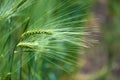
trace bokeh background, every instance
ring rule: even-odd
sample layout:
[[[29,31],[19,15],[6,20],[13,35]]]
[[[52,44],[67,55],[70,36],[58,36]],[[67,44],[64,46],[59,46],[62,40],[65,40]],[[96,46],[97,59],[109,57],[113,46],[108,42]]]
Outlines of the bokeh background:
[[[120,80],[120,8],[120,0],[96,0],[93,5],[92,9],[92,13],[90,17],[89,18],[88,26],[89,28],[88,30],[91,34],[91,36],[87,36],[86,40],[87,39],[93,39],[98,40],[98,42],[93,44],[90,48],[84,50],[85,55],[82,57],[83,65],[77,75],[77,79],[75,80]]]

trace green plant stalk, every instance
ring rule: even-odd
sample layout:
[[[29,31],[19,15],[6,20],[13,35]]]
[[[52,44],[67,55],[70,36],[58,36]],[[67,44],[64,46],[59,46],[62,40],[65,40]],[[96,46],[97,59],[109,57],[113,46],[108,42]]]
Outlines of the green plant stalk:
[[[8,63],[10,63],[10,72],[12,74],[13,60],[14,60],[14,52],[16,48],[16,46],[14,46],[14,49],[12,49],[13,51],[12,50],[9,57],[9,62]],[[23,30],[23,32],[26,31],[27,27],[28,27],[29,21],[31,19],[29,17],[25,19],[23,26],[25,26]],[[20,67],[20,78],[22,77],[22,53],[20,57],[20,65],[21,67]],[[7,41],[10,41],[8,37],[8,40]],[[11,41],[10,43],[12,43]],[[12,41],[12,40],[11,40]],[[10,77],[11,78],[11,77]],[[21,80],[21,79],[20,79]]]
[[[30,59],[27,63],[28,71],[28,80],[38,80],[39,79],[40,80],[40,77],[37,76],[41,76],[42,72],[41,74],[39,71],[41,68],[42,58],[40,62],[39,60],[39,66],[38,65],[36,60],[35,62],[35,54],[30,52],[29,54],[28,54]],[[39,67],[39,69],[37,68]]]
[[[22,53],[20,53],[20,73],[19,80],[22,80],[22,65],[23,67],[22,62]]]

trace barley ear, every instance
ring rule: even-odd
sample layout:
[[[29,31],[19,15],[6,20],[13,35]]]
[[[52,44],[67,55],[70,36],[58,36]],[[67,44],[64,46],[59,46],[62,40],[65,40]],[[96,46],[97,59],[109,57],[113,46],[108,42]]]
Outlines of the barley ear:
[[[24,33],[21,35],[21,39],[26,38],[24,37],[28,37],[35,34],[41,34],[52,35],[54,33],[52,31],[48,30],[31,30],[33,31],[28,31]]]

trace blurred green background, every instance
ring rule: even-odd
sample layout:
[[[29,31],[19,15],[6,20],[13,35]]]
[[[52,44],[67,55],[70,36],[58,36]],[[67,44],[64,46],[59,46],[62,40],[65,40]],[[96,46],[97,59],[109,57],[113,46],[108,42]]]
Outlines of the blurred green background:
[[[120,8],[119,10],[120,4],[120,0],[96,0],[92,8],[92,14],[90,18],[89,27],[89,32],[90,30],[91,34],[90,38],[94,38],[94,39],[98,40],[98,43],[93,45],[94,46],[90,48],[84,53],[88,53],[82,58],[85,60],[85,64],[80,72],[81,76],[83,75],[89,78],[85,79],[87,78],[78,78],[78,80],[120,80],[120,58],[119,60],[120,54],[120,20]],[[94,76],[95,77],[91,79],[92,76]],[[89,36],[88,37],[89,39]]]

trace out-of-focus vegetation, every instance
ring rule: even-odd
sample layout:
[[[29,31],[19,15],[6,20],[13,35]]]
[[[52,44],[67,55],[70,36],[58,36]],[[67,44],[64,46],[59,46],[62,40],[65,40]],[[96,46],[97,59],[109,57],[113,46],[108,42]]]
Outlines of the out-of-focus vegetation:
[[[120,58],[119,60],[120,54],[119,55],[120,51],[120,8],[119,10],[120,4],[120,0],[96,0],[94,3],[92,12],[93,12],[92,16],[92,20],[90,22],[91,25],[90,26],[88,25],[90,28],[90,30],[92,38],[97,39],[99,42],[92,47],[86,51],[86,53],[90,53],[86,55],[88,56],[83,58],[85,62],[85,66],[83,66],[83,67],[80,74],[87,77],[88,78],[77,78],[80,80],[114,80],[120,80],[120,76],[119,78],[120,72]]]
[[[108,60],[107,68],[108,70],[107,72],[108,74],[102,78],[105,80],[109,80],[107,79],[112,80],[119,80],[120,78],[118,75],[119,73],[120,75],[119,69],[120,71],[120,63],[119,58],[120,54],[119,56],[120,50],[119,51],[120,47],[119,49],[120,45],[120,40],[119,35],[120,37],[120,30],[119,32],[120,28],[120,22],[119,24],[120,18],[120,8],[119,10],[120,4],[120,0],[110,0],[106,3],[109,3],[107,4],[108,8],[108,14],[105,22],[104,23],[104,28],[102,28],[104,32],[104,42],[107,49],[106,48],[107,52]]]
[[[120,61],[119,57],[120,49],[120,8],[119,10],[120,4],[120,0],[0,0],[0,80],[120,80]]]

